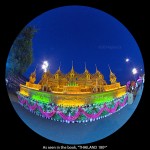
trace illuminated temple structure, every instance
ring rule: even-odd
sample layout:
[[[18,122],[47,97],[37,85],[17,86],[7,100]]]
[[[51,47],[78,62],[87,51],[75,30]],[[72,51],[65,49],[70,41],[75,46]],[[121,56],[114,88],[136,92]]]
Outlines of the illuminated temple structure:
[[[96,68],[96,72],[93,74],[90,73],[86,67],[86,65],[85,64],[85,69],[83,73],[81,74],[77,73],[74,69],[73,64],[72,67],[69,73],[65,74],[63,74],[60,68],[57,70],[55,74],[53,74],[49,71],[45,72],[44,73],[41,80],[40,79],[39,85],[41,85],[41,90],[44,91],[57,93],[76,94],[93,93],[98,92],[102,92],[118,88],[120,87],[120,82],[119,84],[116,80],[116,76],[113,74],[111,70],[110,71],[110,79],[111,85],[107,85],[107,84],[102,73]]]
[[[49,70],[43,73],[42,77],[39,83],[37,84],[34,83],[36,79],[36,70],[32,73],[31,74],[29,78],[29,82],[26,82],[26,85],[20,85],[20,94],[23,94],[24,96],[28,96],[40,101],[47,103],[53,102],[59,105],[68,106],[79,106],[87,104],[95,103],[99,103],[112,100],[114,98],[120,97],[126,93],[126,88],[125,86],[121,86],[119,82],[117,82],[115,74],[112,72],[110,68],[110,83],[112,84],[107,84],[102,73],[96,68],[96,72],[92,75],[88,70],[85,64],[85,69],[83,73],[81,74],[78,73],[74,70],[73,63],[70,71],[66,74],[62,73],[60,66],[58,69],[53,75]],[[39,95],[41,96],[36,96]]]
[[[93,75],[89,72],[85,64],[85,71],[81,74],[77,73],[74,69],[73,64],[71,70],[66,74],[62,73],[60,66],[58,69],[53,75],[49,70],[44,72],[40,81],[38,84],[35,84],[36,78],[36,70],[30,75],[29,80],[25,85],[20,84],[20,91],[17,91],[19,103],[27,109],[37,114],[37,115],[41,115],[47,118],[67,122],[76,122],[93,120],[102,118],[114,113],[124,107],[127,103],[126,85],[121,86],[119,82],[117,82],[115,74],[111,70],[109,66],[110,73],[109,78],[110,76],[110,84],[107,84],[102,73],[96,67],[96,71]]]

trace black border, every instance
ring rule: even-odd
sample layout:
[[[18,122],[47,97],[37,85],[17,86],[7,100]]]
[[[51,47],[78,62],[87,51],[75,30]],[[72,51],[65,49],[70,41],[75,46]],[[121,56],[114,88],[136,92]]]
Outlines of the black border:
[[[5,65],[8,53],[13,42],[16,37],[23,28],[28,23],[33,19],[42,13],[50,9],[62,6],[69,5],[81,5],[94,7],[99,9],[113,16],[126,26],[133,36],[137,42],[141,50],[143,56],[145,67],[146,77],[150,74],[147,72],[149,63],[146,57],[147,53],[146,41],[146,37],[147,27],[146,29],[147,20],[146,16],[148,12],[146,8],[146,4],[141,2],[136,2],[131,3],[131,1],[123,0],[120,1],[100,0],[51,0],[23,1],[13,1],[6,1],[1,3],[1,28],[2,32],[1,36],[3,41],[2,40],[1,47],[2,51],[1,52],[0,60],[4,60],[1,63],[1,71],[2,79],[1,83],[3,84],[0,97],[2,97],[0,107],[0,112],[2,120],[1,123],[1,128],[3,132],[1,136],[2,142],[2,147],[4,146],[6,150],[8,147],[18,149],[26,148],[27,149],[41,149],[45,145],[50,146],[61,145],[65,145],[63,144],[57,143],[46,139],[40,136],[29,129],[17,116],[13,109],[9,100],[5,86],[5,79],[4,81],[5,73]],[[140,146],[143,147],[147,146],[145,134],[147,131],[146,125],[147,125],[145,117],[147,112],[146,111],[146,96],[148,84],[149,81],[146,78],[146,82],[142,98],[134,114],[124,126],[113,134],[97,142],[95,142],[85,145],[108,145],[107,149],[120,149],[124,148],[130,149],[134,149]]]

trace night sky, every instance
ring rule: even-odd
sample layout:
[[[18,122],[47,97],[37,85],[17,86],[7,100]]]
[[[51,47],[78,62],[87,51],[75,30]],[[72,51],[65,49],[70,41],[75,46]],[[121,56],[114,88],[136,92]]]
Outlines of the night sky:
[[[99,71],[103,74],[105,79],[108,84],[109,82],[109,72],[108,63],[110,66],[112,71],[117,77],[117,81],[124,85],[128,80],[133,79],[132,68],[135,67],[138,69],[138,75],[144,72],[144,68],[143,61],[139,47],[134,38],[131,34],[126,27],[113,17],[106,13],[97,9],[88,7],[80,6],[68,6],[64,7],[60,7],[49,11],[42,14],[30,22],[27,26],[35,26],[38,30],[35,34],[33,41],[33,62],[24,75],[28,78],[29,76],[34,70],[37,64],[37,84],[42,75],[43,71],[41,67],[44,60],[48,61],[50,65],[50,72],[55,73],[59,66],[61,61],[61,71],[64,73],[68,73],[71,69],[73,59],[73,62],[75,71],[79,73],[83,73],[85,66],[85,61],[88,70],[92,73],[96,73],[95,64],[96,64]],[[124,61],[127,57],[131,60],[128,63]]]

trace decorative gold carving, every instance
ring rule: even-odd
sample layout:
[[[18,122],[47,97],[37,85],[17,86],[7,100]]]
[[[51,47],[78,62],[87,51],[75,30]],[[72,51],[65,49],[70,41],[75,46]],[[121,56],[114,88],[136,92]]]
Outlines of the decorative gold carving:
[[[116,79],[117,79],[115,75],[111,70],[109,64],[108,67],[109,65],[110,75],[110,80],[111,84],[112,84],[116,83]]]
[[[29,82],[33,84],[35,83],[36,79],[36,71],[35,71],[32,73],[31,74],[29,78]]]
[[[36,70],[32,73],[31,74],[29,78],[29,82],[26,82],[26,86],[32,88],[30,89],[40,90],[41,89],[41,85],[39,84],[34,84],[36,80]]]
[[[110,80],[111,84],[117,83],[116,82],[116,78],[115,73],[114,75],[111,71],[110,76]]]
[[[96,72],[93,74],[90,73],[86,67],[86,63],[85,66],[85,71],[81,74],[75,72],[73,65],[73,61],[71,70],[67,74],[63,74],[61,71],[60,66],[59,67],[55,74],[53,74],[49,71],[43,73],[42,78],[39,83],[40,84],[34,84],[34,83],[36,79],[36,74],[35,70],[30,76],[30,78],[29,82],[26,83],[26,86],[39,90],[40,89],[43,91],[51,92],[56,93],[70,93],[74,94],[78,93],[82,94],[87,93],[94,93],[107,91],[116,89],[120,87],[120,83],[116,82],[116,77],[115,75],[111,70],[109,66],[110,72],[110,79],[111,85],[107,85],[107,84],[102,73],[98,70],[96,64]]]

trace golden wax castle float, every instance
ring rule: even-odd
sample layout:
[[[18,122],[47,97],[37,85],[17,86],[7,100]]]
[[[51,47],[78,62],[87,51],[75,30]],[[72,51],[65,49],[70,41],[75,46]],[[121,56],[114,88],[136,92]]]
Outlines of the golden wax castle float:
[[[90,73],[86,67],[85,63],[85,71],[81,74],[77,73],[74,69],[73,62],[72,67],[70,71],[66,74],[62,73],[60,66],[57,71],[53,75],[49,70],[43,73],[42,77],[39,83],[35,85],[36,77],[36,70],[30,75],[29,82],[26,82],[26,85],[20,85],[20,91],[17,92],[19,101],[21,105],[40,116],[50,119],[55,120],[62,122],[84,122],[96,120],[110,115],[124,107],[127,103],[126,85],[122,86],[119,82],[117,82],[115,74],[111,70],[109,66],[110,74],[110,83],[112,84],[107,84],[102,73],[96,68],[96,72],[93,74]]]

